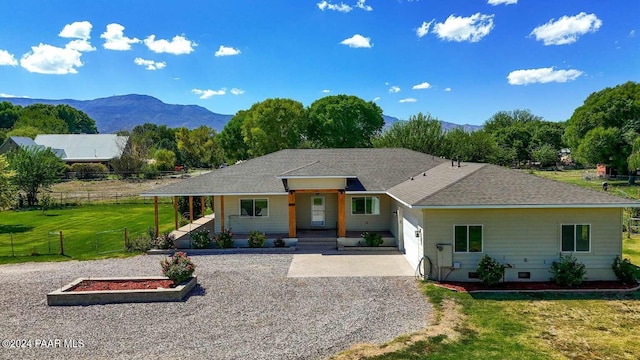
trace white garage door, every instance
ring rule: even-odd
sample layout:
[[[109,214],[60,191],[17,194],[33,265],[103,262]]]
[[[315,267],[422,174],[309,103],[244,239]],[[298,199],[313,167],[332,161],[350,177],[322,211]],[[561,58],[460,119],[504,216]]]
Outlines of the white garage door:
[[[405,256],[415,269],[417,267],[423,255],[421,242],[422,234],[418,237],[416,237],[416,232],[420,228],[417,220],[410,212],[403,212],[403,218],[402,222],[403,226],[403,237],[405,252]]]

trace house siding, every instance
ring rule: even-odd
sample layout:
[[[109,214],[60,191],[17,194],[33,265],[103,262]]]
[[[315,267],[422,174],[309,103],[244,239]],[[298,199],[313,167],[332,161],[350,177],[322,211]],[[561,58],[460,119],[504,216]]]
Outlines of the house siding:
[[[336,193],[320,193],[317,195],[308,193],[296,194],[296,225],[298,229],[311,229],[311,198],[317,196],[321,196],[325,198],[325,226],[320,228],[332,229],[336,229],[338,220],[337,209],[338,202]],[[316,225],[312,228],[318,228]]]
[[[346,216],[346,227],[347,231],[361,231],[365,230],[378,231],[388,231],[391,227],[391,222],[396,220],[395,216],[392,212],[391,207],[391,200],[389,196],[382,194],[378,195],[347,195],[346,198],[345,210]],[[353,197],[361,197],[364,196],[378,196],[380,199],[380,215],[352,215],[351,205]]]
[[[289,190],[298,190],[303,189],[307,190],[326,189],[344,189],[346,185],[346,180],[343,178],[312,178],[298,179],[295,178],[287,180]]]
[[[577,259],[586,266],[588,280],[614,280],[615,276],[611,268],[614,258],[622,254],[622,210],[617,208],[611,209],[495,209],[473,210],[424,210],[424,216],[426,240],[424,251],[432,262],[436,272],[438,271],[436,243],[453,244],[453,225],[483,225],[483,253],[453,253],[453,262],[460,262],[460,269],[453,270],[449,275],[449,269],[442,269],[442,277],[454,281],[471,281],[468,277],[468,272],[474,272],[481,257],[485,254],[514,267],[505,269],[505,281],[523,281],[518,278],[518,272],[531,272],[530,281],[548,281],[550,277],[549,269],[552,262],[560,257],[561,224],[591,224],[591,251],[587,253],[574,253]]]
[[[224,196],[224,219],[225,227],[232,229],[233,232],[240,234],[248,233],[249,231],[256,230],[267,233],[288,233],[288,200],[287,195],[277,196],[263,196],[259,195],[243,196],[237,196]],[[253,199],[268,199],[269,203],[269,216],[265,217],[240,217],[240,199]],[[216,215],[221,218],[220,196],[215,196],[215,203]],[[221,219],[217,218],[215,222],[216,233],[220,231],[221,223]]]

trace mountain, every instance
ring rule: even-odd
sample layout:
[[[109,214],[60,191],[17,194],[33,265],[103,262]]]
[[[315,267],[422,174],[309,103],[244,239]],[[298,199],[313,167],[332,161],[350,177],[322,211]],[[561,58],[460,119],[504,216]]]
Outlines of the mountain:
[[[205,124],[219,132],[233,116],[215,113],[205,108],[195,105],[183,105],[167,104],[154,97],[143,95],[130,94],[89,100],[83,100],[63,99],[59,100],[5,97],[0,97],[0,102],[6,101],[15,105],[26,106],[38,103],[55,105],[66,104],[84,112],[95,120],[99,133],[114,133],[120,130],[130,130],[137,125],[148,123],[163,125],[171,128],[184,127],[192,129]],[[442,121],[442,126],[445,131],[461,126],[465,131],[473,131],[481,129],[481,126],[471,125],[459,125]],[[385,122],[385,129],[400,120],[394,117],[383,115]]]
[[[148,123],[162,124],[172,128],[180,127],[195,128],[203,124],[220,131],[233,115],[227,115],[214,113],[205,108],[195,105],[181,105],[167,104],[151,96],[130,94],[132,95],[115,96],[90,100],[79,100],[67,99],[57,100],[22,98],[0,98],[0,102],[7,101],[16,105],[27,106],[37,103],[57,105],[66,104],[86,113],[94,120],[100,133],[113,133],[119,130],[130,130],[137,125]]]
[[[470,132],[480,130],[484,127],[477,125],[473,125],[467,124],[461,125],[443,121],[440,121],[442,125],[442,129],[446,132],[455,128],[461,128],[465,131]],[[394,117],[383,115],[385,123],[384,129],[389,127],[396,122],[401,121],[405,120],[400,120]]]

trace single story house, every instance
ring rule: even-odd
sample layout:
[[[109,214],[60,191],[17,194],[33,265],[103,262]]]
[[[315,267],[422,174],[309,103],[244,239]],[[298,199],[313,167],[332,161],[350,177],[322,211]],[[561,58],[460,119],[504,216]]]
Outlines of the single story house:
[[[40,134],[35,138],[11,136],[0,146],[0,154],[4,154],[17,149],[29,147],[50,148],[60,159],[66,163],[106,163],[121,156],[127,147],[129,142],[129,136],[121,136],[114,134]]]
[[[284,233],[294,240],[301,229],[335,229],[338,241],[346,239],[348,233],[367,231],[391,233],[399,250],[414,267],[421,267],[434,277],[454,281],[475,281],[477,264],[485,253],[506,265],[505,281],[549,281],[549,266],[563,254],[572,254],[585,264],[589,280],[615,280],[611,265],[615,258],[622,256],[622,208],[640,206],[639,202],[489,164],[456,162],[405,149],[297,149],[283,150],[153,190],[144,196],[195,196],[212,197],[215,213],[215,232],[231,227],[236,234],[257,230],[268,233]]]

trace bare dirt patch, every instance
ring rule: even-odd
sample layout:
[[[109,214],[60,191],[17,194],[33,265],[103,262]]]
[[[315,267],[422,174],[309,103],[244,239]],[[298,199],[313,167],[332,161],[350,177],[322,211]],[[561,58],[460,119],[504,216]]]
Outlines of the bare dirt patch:
[[[86,181],[74,180],[56,184],[51,187],[51,191],[55,193],[71,193],[82,192],[105,193],[133,193],[137,194],[141,193],[182,180],[178,178],[161,178],[163,179],[145,180],[125,180],[115,179]]]

